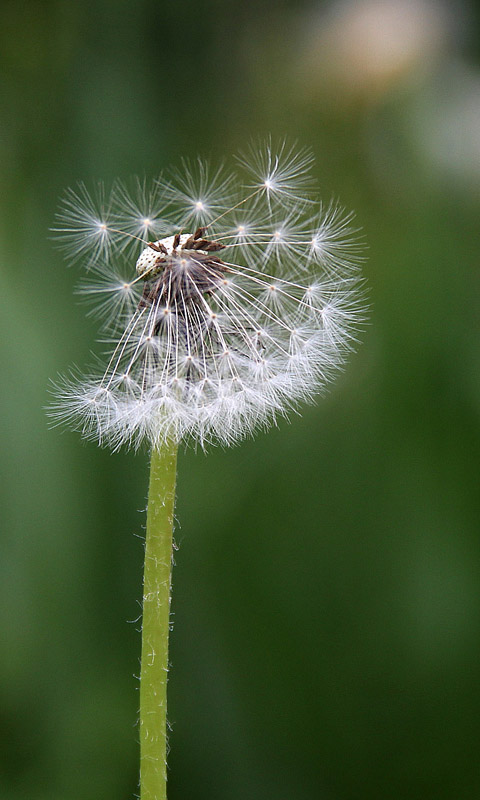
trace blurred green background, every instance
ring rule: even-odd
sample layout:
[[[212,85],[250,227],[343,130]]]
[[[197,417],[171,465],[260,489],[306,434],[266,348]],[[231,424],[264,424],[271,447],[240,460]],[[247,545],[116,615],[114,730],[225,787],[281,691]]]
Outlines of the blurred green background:
[[[2,430],[1,467],[1,800],[130,800],[137,792],[138,621],[142,574],[142,540],[148,463],[146,454],[109,454],[68,431],[50,430],[45,415],[49,381],[72,364],[88,364],[97,331],[72,294],[80,270],[67,269],[48,237],[59,195],[77,181],[152,174],[185,156],[224,158],[258,134],[287,135],[314,149],[322,196],[354,209],[370,245],[366,273],[372,310],[363,343],[327,397],[290,422],[228,451],[181,452],[178,496],[170,689],[171,742],[169,796],[171,800],[416,800],[471,800],[480,797],[480,495],[478,482],[480,387],[479,291],[480,123],[479,3],[412,0],[365,0],[327,3],[289,0],[122,0],[18,2],[5,0],[0,11],[1,74],[0,129]]]

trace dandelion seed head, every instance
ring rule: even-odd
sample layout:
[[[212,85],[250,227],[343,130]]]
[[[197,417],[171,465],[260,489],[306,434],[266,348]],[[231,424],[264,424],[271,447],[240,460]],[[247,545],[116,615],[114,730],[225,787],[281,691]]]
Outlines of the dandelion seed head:
[[[364,315],[356,263],[358,243],[352,243],[351,215],[343,215],[336,206],[313,206],[310,153],[282,142],[276,150],[270,141],[239,159],[244,175],[229,175],[223,167],[214,171],[206,162],[183,163],[182,170],[152,183],[136,180],[130,185],[116,181],[109,194],[100,186],[92,196],[84,186],[66,195],[55,234],[61,235],[72,260],[83,259],[89,271],[78,291],[94,302],[111,338],[112,348],[100,375],[60,380],[51,414],[76,426],[86,435],[114,448],[139,445],[145,441],[157,446],[169,439],[229,444],[276,419],[321,391],[343,365],[347,352],[353,348]]]

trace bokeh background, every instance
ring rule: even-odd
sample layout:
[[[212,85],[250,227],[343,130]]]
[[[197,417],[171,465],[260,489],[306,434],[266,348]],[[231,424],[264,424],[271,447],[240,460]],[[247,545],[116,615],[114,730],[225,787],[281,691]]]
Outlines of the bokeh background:
[[[321,194],[354,209],[369,243],[366,277],[372,310],[362,345],[327,397],[279,427],[228,451],[184,452],[180,456],[170,684],[170,800],[473,800],[480,797],[480,435],[479,213],[480,205],[480,4],[426,0],[257,0],[97,0],[77,2],[4,0],[0,14],[1,69],[0,132],[0,329],[2,403],[0,580],[1,800],[131,800],[137,791],[138,622],[142,574],[142,545],[148,454],[109,454],[68,431],[50,430],[45,415],[49,381],[70,365],[89,363],[97,330],[72,295],[80,270],[67,269],[48,237],[59,195],[76,182],[155,173],[186,155],[224,159],[254,135],[288,136],[314,149]]]

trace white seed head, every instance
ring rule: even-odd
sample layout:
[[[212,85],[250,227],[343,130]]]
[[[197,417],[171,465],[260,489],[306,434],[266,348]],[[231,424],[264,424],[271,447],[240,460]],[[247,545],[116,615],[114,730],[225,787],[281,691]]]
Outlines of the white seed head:
[[[59,219],[73,259],[85,257],[89,271],[79,291],[98,302],[98,313],[105,318],[112,349],[100,377],[62,381],[52,413],[60,419],[72,420],[86,435],[114,447],[146,441],[158,445],[169,439],[192,439],[202,445],[214,440],[228,445],[322,390],[344,363],[346,354],[355,342],[355,333],[363,315],[356,261],[359,240],[352,237],[351,218],[330,205],[324,212],[310,195],[311,155],[282,143],[276,153],[269,141],[263,151],[255,152],[252,163],[239,159],[247,171],[246,180],[199,162],[183,165],[184,172],[151,185],[136,180],[130,195],[124,183],[116,183],[108,197],[103,189],[97,193],[101,209],[85,188],[67,194]]]

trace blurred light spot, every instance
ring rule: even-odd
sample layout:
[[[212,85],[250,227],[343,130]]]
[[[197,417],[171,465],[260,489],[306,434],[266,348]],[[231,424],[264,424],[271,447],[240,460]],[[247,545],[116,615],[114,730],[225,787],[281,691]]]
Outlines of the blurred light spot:
[[[334,91],[339,99],[348,100],[358,96],[366,98],[375,97],[406,77],[429,69],[438,59],[448,45],[451,36],[449,16],[445,4],[429,0],[344,0],[333,4],[327,13],[323,8],[308,20],[309,31],[303,49],[305,54],[301,71],[302,85],[307,95],[316,91]]]
[[[439,74],[426,93],[422,95],[413,114],[413,136],[422,156],[448,178],[452,178],[472,188],[480,185],[480,72],[457,63],[450,65]]]

